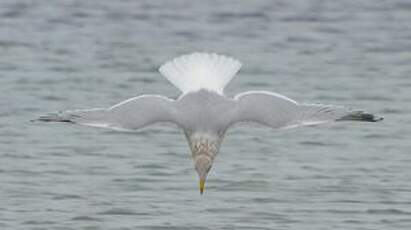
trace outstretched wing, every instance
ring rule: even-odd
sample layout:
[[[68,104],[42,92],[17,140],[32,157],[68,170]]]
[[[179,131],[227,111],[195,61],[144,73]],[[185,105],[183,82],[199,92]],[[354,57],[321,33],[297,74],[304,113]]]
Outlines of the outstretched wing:
[[[383,118],[377,118],[373,115],[362,111],[354,111],[342,106],[325,105],[317,104],[301,104],[291,99],[279,94],[261,91],[251,92],[241,93],[235,97],[236,104],[236,111],[233,116],[232,123],[243,122],[254,122],[274,128],[291,128],[300,126],[315,125],[328,122],[349,120],[358,121],[364,121],[373,122],[381,120]]]
[[[39,121],[50,122],[68,122],[82,125],[114,129],[119,130],[136,130],[157,122],[169,122],[176,123],[175,114],[174,101],[165,97],[157,95],[144,95],[137,97],[131,98],[109,108],[100,108],[80,110],[64,111],[56,113],[52,113],[38,118]]]

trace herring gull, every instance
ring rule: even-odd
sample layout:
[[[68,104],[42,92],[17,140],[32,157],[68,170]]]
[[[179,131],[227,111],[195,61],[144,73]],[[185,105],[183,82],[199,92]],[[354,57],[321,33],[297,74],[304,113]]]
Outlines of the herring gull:
[[[307,126],[338,121],[360,121],[375,122],[383,119],[363,111],[353,110],[341,106],[299,103],[292,99],[276,93],[263,91],[250,91],[238,94],[233,99],[224,95],[224,88],[236,74],[242,65],[239,61],[229,57],[212,53],[194,53],[178,57],[162,65],[158,71],[183,93],[175,100],[159,95],[143,95],[131,98],[108,108],[102,108],[75,110],[52,113],[40,117],[36,120],[47,122],[67,122],[81,125],[99,127],[120,130],[134,131],[155,123],[162,122],[174,123],[183,130],[191,150],[195,169],[198,173],[200,193],[203,194],[205,181],[217,154],[227,129],[237,123],[244,122],[255,122],[276,129],[285,129],[303,126]]]

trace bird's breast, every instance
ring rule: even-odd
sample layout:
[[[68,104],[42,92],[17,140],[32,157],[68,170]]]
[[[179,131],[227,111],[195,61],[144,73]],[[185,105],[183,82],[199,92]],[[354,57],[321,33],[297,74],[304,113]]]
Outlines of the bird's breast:
[[[207,133],[195,133],[193,134],[186,134],[190,147],[192,154],[192,155],[194,159],[201,155],[204,155],[208,157],[213,161],[217,154],[219,150],[221,143],[223,137],[221,136],[216,135]]]

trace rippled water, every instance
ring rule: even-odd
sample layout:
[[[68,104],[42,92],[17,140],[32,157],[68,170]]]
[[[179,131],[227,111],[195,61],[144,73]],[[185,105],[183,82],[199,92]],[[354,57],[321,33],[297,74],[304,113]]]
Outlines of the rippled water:
[[[411,145],[410,141],[411,83],[411,4],[408,0],[276,1],[101,1],[1,0],[0,8],[0,229],[354,229],[411,229]],[[230,130],[208,180],[205,195],[199,196],[197,177],[193,169],[188,147],[182,133],[171,126],[157,126],[134,135],[61,124],[36,124],[28,121],[46,112],[66,109],[108,106],[127,98],[146,93],[159,93],[176,98],[179,92],[155,71],[159,65],[172,57],[194,51],[212,51],[236,57],[244,63],[243,69],[226,91],[230,95],[249,89],[273,90],[301,101],[340,104],[369,110],[385,117],[384,122],[375,124],[346,123],[281,132],[255,126],[241,126]]]

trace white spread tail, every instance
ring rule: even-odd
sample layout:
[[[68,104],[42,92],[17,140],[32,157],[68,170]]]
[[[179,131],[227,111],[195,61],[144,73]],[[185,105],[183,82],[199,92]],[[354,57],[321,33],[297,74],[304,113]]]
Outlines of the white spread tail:
[[[206,89],[214,91],[220,94],[223,94],[224,88],[235,75],[241,67],[241,63],[237,60],[222,55],[205,53],[191,53],[193,54],[184,55],[176,58],[162,65],[159,70],[168,80],[185,94],[185,93],[202,89]]]

